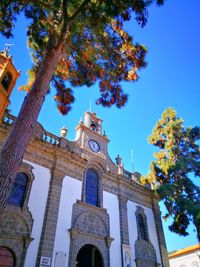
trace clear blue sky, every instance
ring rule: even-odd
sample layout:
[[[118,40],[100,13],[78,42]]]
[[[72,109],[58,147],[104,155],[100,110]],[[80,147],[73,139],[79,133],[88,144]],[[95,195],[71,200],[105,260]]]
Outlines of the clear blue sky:
[[[147,55],[148,66],[140,72],[140,80],[135,83],[123,83],[124,90],[129,94],[129,100],[125,108],[119,110],[115,108],[109,109],[94,105],[98,95],[98,87],[96,86],[89,88],[84,87],[75,89],[75,93],[76,101],[69,115],[63,116],[56,110],[53,98],[54,92],[48,95],[39,117],[39,122],[42,123],[46,130],[58,135],[60,129],[64,124],[69,128],[68,140],[74,140],[75,136],[75,128],[81,116],[89,109],[90,99],[92,102],[92,110],[103,119],[103,126],[110,140],[109,149],[110,156],[114,160],[118,153],[122,158],[124,165],[127,170],[132,171],[131,156],[131,149],[133,149],[134,159],[134,169],[145,175],[148,171],[149,164],[153,157],[154,147],[148,144],[147,139],[157,121],[161,116],[162,112],[168,107],[172,107],[176,109],[179,116],[183,118],[185,127],[191,126],[200,125],[200,107],[199,103],[200,97],[200,29],[199,25],[200,1],[196,0],[191,1],[185,0],[166,0],[166,4],[160,8],[155,6],[150,9],[150,14],[147,26],[143,29],[139,28],[134,21],[126,25],[129,32],[135,40],[145,45],[148,49],[148,57]],[[21,69],[21,75],[12,94],[10,108],[13,114],[17,115],[24,97],[25,93],[17,90],[18,86],[26,83],[27,76],[26,72],[30,68],[31,64],[29,53],[26,45],[25,30],[25,20],[21,17],[16,26],[14,34],[14,39],[8,40],[0,37],[0,50],[3,50],[5,43],[12,43],[11,52],[17,69]],[[164,222],[164,227],[167,245],[169,251],[182,248],[197,243],[196,235],[191,226],[190,235],[186,237],[180,237],[167,231],[167,224]]]

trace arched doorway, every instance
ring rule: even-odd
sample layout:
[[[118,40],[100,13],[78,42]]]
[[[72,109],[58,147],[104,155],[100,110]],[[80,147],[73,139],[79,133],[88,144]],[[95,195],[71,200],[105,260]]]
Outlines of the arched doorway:
[[[5,247],[0,246],[0,267],[14,267],[15,263],[14,255],[13,254],[11,250]]]
[[[101,255],[99,251],[95,246],[91,245],[87,244],[89,245],[84,245],[79,251],[76,260],[76,267],[103,267],[103,260]]]

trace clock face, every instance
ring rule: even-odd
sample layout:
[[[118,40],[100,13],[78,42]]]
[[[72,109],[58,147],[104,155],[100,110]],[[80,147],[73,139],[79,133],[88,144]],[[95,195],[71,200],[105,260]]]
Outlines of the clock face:
[[[91,139],[88,141],[89,148],[94,152],[97,153],[100,151],[100,146],[99,145],[95,140]]]

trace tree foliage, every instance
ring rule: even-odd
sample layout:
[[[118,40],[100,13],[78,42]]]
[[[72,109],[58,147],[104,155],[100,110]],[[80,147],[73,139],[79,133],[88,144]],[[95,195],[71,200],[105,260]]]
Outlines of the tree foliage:
[[[13,27],[19,13],[23,12],[30,21],[27,31],[29,49],[31,47],[33,62],[33,68],[29,72],[29,82],[20,88],[28,91],[31,89],[41,63],[48,49],[53,49],[60,43],[62,43],[62,55],[53,74],[50,85],[56,89],[56,94],[55,98],[58,108],[62,114],[67,114],[71,107],[71,105],[74,101],[73,90],[66,85],[66,81],[70,82],[72,87],[84,85],[90,86],[98,81],[100,90],[100,96],[96,103],[109,107],[114,104],[119,108],[123,106],[127,100],[127,94],[123,92],[121,85],[121,81],[136,81],[138,78],[138,70],[146,65],[145,58],[146,50],[144,46],[133,42],[133,38],[123,29],[124,22],[130,20],[133,13],[137,22],[142,26],[146,25],[148,14],[148,7],[152,2],[163,3],[161,0],[131,0],[124,1],[120,0],[114,1],[92,0],[77,1],[75,0],[37,0],[33,1],[19,0],[13,1],[0,1],[0,31],[7,37],[11,37],[13,33]]]
[[[168,213],[164,217],[166,220],[170,215],[173,219],[173,223],[168,228],[173,232],[177,233],[184,236],[188,235],[187,228],[190,223],[193,223],[196,228],[198,240],[200,241],[200,187],[192,181],[199,178],[200,174],[200,149],[199,145],[200,135],[200,127],[188,128],[184,128],[182,119],[177,117],[175,109],[169,108],[162,114],[162,117],[155,126],[151,135],[148,139],[150,144],[152,144],[158,148],[158,151],[153,156],[157,159],[150,164],[150,171],[148,175],[142,178],[142,182],[151,184],[156,191],[159,197],[164,203]]]

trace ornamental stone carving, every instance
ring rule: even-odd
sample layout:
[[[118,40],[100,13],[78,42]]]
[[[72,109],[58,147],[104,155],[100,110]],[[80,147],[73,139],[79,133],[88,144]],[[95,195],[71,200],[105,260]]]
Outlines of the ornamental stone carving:
[[[154,248],[152,244],[151,243],[144,240],[137,240],[135,243],[135,255],[136,259],[135,259],[137,266],[138,267],[153,267],[157,266],[156,253]]]
[[[14,236],[12,237],[23,236],[29,236],[30,232],[29,226],[23,217],[17,214],[9,213],[11,214],[5,214],[3,217],[2,223],[0,226],[0,231],[1,235]]]
[[[97,214],[90,212],[83,212],[77,219],[75,223],[74,228],[81,230],[83,232],[84,232],[97,235],[100,236],[107,236],[108,234],[108,230],[107,232],[106,226],[103,221]]]
[[[85,245],[90,244],[98,248],[101,253],[104,263],[104,267],[109,267],[109,248],[111,244],[114,239],[110,237],[109,222],[109,216],[106,209],[98,207],[85,203],[81,201],[77,200],[77,202],[73,204],[72,218],[72,222],[71,227],[69,230],[71,236],[70,245],[70,249],[68,266],[72,267],[76,266],[76,258],[80,249]]]

